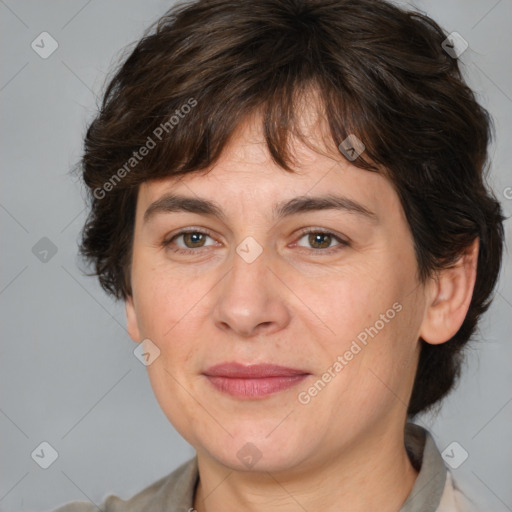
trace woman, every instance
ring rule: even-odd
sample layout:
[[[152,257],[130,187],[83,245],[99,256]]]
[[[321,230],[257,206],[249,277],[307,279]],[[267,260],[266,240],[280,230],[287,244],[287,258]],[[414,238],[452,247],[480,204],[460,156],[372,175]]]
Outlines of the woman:
[[[238,510],[463,511],[472,506],[456,487],[430,434],[409,421],[448,395],[459,372],[461,351],[488,305],[501,264],[503,231],[500,206],[485,187],[483,174],[489,138],[489,118],[461,77],[457,61],[461,40],[447,36],[432,19],[377,0],[263,0],[255,4],[239,0],[201,0],[171,9],[138,44],[109,84],[100,112],[87,131],[82,171],[93,202],[80,247],[106,291],[126,303],[128,330],[147,369],[156,398],[171,423],[196,450],[195,458],[126,501],[110,495],[101,506],[102,511],[196,510],[202,512]],[[74,502],[55,512],[96,510],[94,504]]]

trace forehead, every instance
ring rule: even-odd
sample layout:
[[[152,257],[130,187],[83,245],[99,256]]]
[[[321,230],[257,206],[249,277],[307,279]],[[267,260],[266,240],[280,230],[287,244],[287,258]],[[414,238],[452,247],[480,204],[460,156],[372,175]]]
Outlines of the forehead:
[[[251,210],[259,212],[265,211],[275,214],[275,206],[297,197],[336,195],[358,203],[379,216],[393,210],[400,210],[398,198],[389,180],[381,174],[358,168],[345,159],[338,149],[319,127],[319,120],[310,116],[302,121],[308,137],[305,141],[291,137],[289,146],[294,160],[293,172],[286,171],[273,161],[264,138],[261,120],[257,117],[248,118],[240,125],[216,162],[207,169],[194,171],[188,174],[147,181],[140,186],[138,198],[138,216],[143,215],[148,207],[169,193],[184,195],[194,198],[209,198],[219,204],[228,214],[235,215]]]

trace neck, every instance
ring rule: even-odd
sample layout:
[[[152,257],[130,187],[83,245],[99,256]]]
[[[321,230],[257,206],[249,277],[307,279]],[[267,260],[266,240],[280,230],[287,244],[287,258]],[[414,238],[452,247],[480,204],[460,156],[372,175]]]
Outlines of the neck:
[[[399,432],[393,436],[388,431],[377,434],[366,434],[351,444],[354,448],[345,448],[339,452],[330,452],[321,462],[287,471],[273,472],[241,472],[230,470],[202,452],[198,452],[198,464],[200,479],[195,493],[194,507],[197,512],[219,512],[227,510],[244,510],[250,512],[295,512],[300,509],[328,512],[346,510],[353,512],[376,510],[383,512],[398,511],[410,493],[418,473],[412,466],[405,450],[403,434]]]

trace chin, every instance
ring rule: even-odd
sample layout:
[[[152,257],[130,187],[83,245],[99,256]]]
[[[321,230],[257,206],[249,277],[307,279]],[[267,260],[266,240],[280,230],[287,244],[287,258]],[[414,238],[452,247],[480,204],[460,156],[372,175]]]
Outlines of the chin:
[[[286,471],[298,465],[308,457],[307,448],[304,443],[305,435],[294,435],[288,431],[277,432],[278,428],[269,435],[272,429],[266,428],[267,424],[265,421],[265,428],[261,428],[261,433],[256,432],[253,424],[250,429],[243,429],[240,425],[233,437],[226,434],[214,440],[210,437],[204,440],[202,450],[208,453],[210,457],[232,470],[241,471],[266,472],[277,472]]]

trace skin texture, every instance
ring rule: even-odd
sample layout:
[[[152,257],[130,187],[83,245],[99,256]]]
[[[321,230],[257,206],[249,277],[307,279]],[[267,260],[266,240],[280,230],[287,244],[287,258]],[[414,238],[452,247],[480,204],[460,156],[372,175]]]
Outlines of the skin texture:
[[[328,143],[317,152],[295,139],[292,149],[299,163],[291,174],[271,162],[257,115],[242,123],[216,164],[205,172],[147,182],[140,186],[137,203],[131,276],[134,295],[125,301],[129,334],[136,343],[148,338],[160,349],[160,356],[147,367],[151,384],[161,408],[175,428],[197,450],[200,475],[194,506],[198,512],[228,510],[341,510],[397,511],[408,496],[417,474],[410,463],[403,446],[403,430],[419,352],[419,336],[431,343],[444,343],[459,329],[469,305],[475,277],[477,242],[454,268],[439,273],[424,284],[418,283],[413,241],[400,202],[390,182],[384,176],[356,168]],[[261,399],[237,399],[216,390],[202,373],[210,366],[230,360],[245,364],[271,363],[305,370],[311,374],[299,385]],[[299,196],[315,196],[329,193],[345,196],[375,213],[376,221],[351,212],[335,210],[310,211],[279,220],[272,219],[273,204]],[[225,212],[225,220],[187,212],[158,213],[145,223],[142,218],[148,206],[168,192],[215,200]],[[402,308],[306,405],[299,402],[298,394],[312,386],[349,348],[360,333],[374,324],[397,302]],[[250,235],[264,251],[249,264],[235,250]],[[210,231],[202,243],[180,236],[165,248],[162,243],[187,226]],[[236,454],[247,443],[252,443],[261,457],[250,469]],[[350,244],[346,246],[328,236],[316,243],[299,231],[305,228],[327,230]],[[314,135],[313,124],[306,124],[312,142],[323,145]],[[191,248],[195,254],[179,255],[171,249]]]

